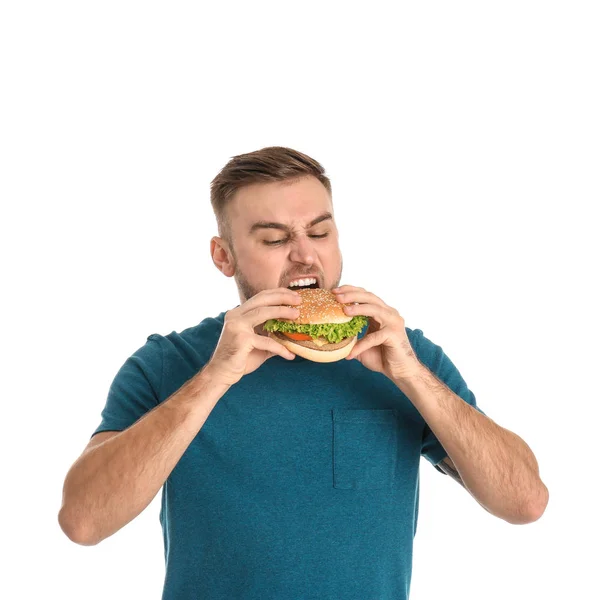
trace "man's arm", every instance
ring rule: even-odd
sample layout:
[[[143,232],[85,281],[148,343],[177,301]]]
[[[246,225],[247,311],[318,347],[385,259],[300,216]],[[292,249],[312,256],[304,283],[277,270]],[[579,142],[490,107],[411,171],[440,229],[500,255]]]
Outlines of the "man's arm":
[[[68,472],[63,486],[63,503],[58,516],[61,528],[72,541],[84,545],[94,545],[113,534],[141,513],[150,503],[229,386],[215,381],[208,369],[204,368],[168,398],[125,430],[118,433],[107,433],[96,442],[95,438],[103,434],[94,436],[86,449]]]
[[[413,376],[396,382],[401,391],[411,400],[447,453],[450,461],[443,461],[438,466],[462,484],[488,512],[513,524],[531,523],[542,516],[548,501],[548,490],[539,477],[538,463],[532,451],[521,438],[509,430],[502,428],[454,393],[425,366],[421,366]]]

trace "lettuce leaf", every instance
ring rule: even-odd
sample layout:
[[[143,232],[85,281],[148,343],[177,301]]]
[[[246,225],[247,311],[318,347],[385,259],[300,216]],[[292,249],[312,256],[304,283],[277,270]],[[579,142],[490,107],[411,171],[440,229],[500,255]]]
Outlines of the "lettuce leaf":
[[[347,337],[353,337],[359,333],[368,322],[367,316],[355,316],[348,323],[334,324],[302,324],[290,323],[274,319],[267,320],[264,325],[264,329],[271,332],[275,331],[286,332],[295,332],[308,334],[314,338],[323,337],[327,339],[329,343],[337,343]]]

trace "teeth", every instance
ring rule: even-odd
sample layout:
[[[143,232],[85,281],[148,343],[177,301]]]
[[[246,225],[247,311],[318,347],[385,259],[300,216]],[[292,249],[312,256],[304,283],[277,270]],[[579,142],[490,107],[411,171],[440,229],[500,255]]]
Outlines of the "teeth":
[[[305,286],[318,283],[316,282],[318,281],[314,278],[310,278],[306,279],[303,279],[295,281],[291,283],[290,283],[288,287]]]

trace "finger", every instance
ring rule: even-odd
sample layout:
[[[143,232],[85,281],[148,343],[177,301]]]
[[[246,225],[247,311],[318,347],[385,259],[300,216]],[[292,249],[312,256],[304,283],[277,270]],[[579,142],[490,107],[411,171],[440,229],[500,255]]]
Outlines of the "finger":
[[[255,335],[253,342],[255,348],[281,356],[287,359],[294,359],[295,355],[284,346],[271,338],[259,335]]]
[[[348,360],[352,359],[359,355],[366,350],[372,347],[382,344],[386,338],[386,333],[382,330],[369,334],[365,335],[361,340],[357,342],[348,356]]]
[[[270,319],[281,319],[294,320],[298,318],[300,313],[299,309],[296,307],[281,305],[275,306],[259,306],[251,310],[243,315],[244,320],[253,328],[258,325],[264,323]]]
[[[278,288],[270,290],[263,290],[245,302],[240,306],[241,314],[245,314],[254,309],[261,306],[294,305],[299,305],[302,301],[300,294],[292,290],[285,288]]]
[[[371,292],[356,290],[350,290],[352,291],[337,293],[336,296],[337,301],[345,304],[346,303],[359,302],[377,304],[381,306],[387,306],[383,300]]]
[[[388,318],[388,309],[377,304],[364,303],[362,304],[343,305],[344,313],[350,316],[363,316],[372,317],[382,326],[384,325],[384,321]]]
[[[274,304],[280,301],[285,301],[285,303],[296,303],[302,301],[302,296],[298,291],[287,288],[277,288],[273,289],[264,290],[255,295],[251,300],[254,299],[261,303],[269,303]]]
[[[355,290],[361,290],[365,291],[364,288],[348,285],[347,284],[336,288],[334,288],[330,291],[336,293],[339,291],[343,292]]]

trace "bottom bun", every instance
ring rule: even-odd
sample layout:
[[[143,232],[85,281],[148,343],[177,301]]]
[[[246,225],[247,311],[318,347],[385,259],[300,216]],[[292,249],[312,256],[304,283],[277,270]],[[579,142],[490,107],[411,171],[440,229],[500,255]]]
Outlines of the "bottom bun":
[[[306,359],[316,362],[325,363],[338,361],[347,357],[358,340],[356,335],[349,344],[343,347],[335,350],[318,350],[299,345],[290,340],[284,340],[275,336],[273,332],[269,332],[268,336],[284,346],[293,353]]]

